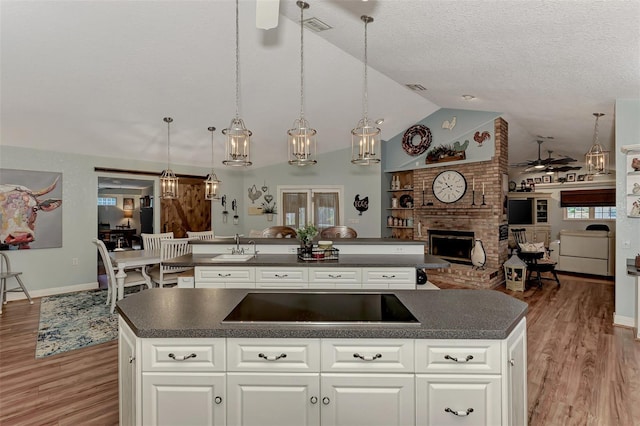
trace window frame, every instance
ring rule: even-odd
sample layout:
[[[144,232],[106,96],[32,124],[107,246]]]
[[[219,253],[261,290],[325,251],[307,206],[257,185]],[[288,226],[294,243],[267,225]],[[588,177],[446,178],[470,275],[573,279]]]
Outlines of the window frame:
[[[283,194],[288,192],[307,193],[307,204],[306,208],[308,213],[307,221],[311,223],[315,223],[313,199],[313,192],[333,192],[338,194],[338,211],[340,223],[335,226],[344,225],[345,220],[344,211],[345,200],[344,199],[344,185],[278,185],[276,189],[277,191],[277,204],[281,213],[278,218],[278,224],[284,227],[285,219],[285,213],[283,209]]]
[[[617,210],[616,206],[600,206],[596,207],[584,206],[574,206],[572,207],[563,207],[563,220],[570,221],[588,221],[599,222],[604,221],[615,222],[616,217],[611,218],[595,218],[595,208],[607,208],[616,210],[616,215],[617,217]],[[568,216],[568,208],[588,208],[589,212],[589,218],[573,218]]]

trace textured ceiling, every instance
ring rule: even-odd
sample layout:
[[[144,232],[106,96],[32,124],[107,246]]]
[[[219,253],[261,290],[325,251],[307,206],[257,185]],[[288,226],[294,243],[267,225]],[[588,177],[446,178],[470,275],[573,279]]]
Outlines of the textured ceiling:
[[[423,1],[397,0],[341,1],[311,1],[305,17],[317,17],[334,28],[318,34],[305,30],[305,115],[319,132],[318,147],[321,152],[349,147],[349,131],[362,116],[362,68],[363,24],[358,17],[368,13],[376,19],[369,27],[369,117],[384,118],[383,139],[388,139],[440,107],[501,111],[510,125],[510,163],[537,157],[536,135],[555,137],[544,149],[581,159],[593,140],[594,111],[607,114],[600,120],[600,143],[613,150],[614,99],[640,97],[640,1]],[[210,166],[211,141],[207,126],[226,127],[235,113],[234,2],[229,0],[148,2],[128,1],[4,1],[0,2],[1,93],[0,144],[166,162],[166,126],[161,118],[172,115],[171,158],[174,163]],[[240,114],[254,134],[254,163],[257,167],[283,161],[286,155],[285,134],[299,113],[299,10],[293,1],[281,0],[281,18],[277,29],[267,31],[255,29],[255,0],[240,1],[241,101]],[[217,168],[222,158],[223,138],[217,131],[215,138]],[[404,83],[420,83],[428,90],[412,93]],[[462,94],[475,95],[474,101],[463,101]]]

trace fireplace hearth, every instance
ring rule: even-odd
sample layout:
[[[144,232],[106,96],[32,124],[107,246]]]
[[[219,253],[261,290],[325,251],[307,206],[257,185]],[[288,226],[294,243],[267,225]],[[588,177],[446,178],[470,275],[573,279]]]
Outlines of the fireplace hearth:
[[[471,252],[474,242],[474,232],[470,231],[436,230],[428,230],[429,253],[433,255],[447,260],[453,263],[471,265]]]

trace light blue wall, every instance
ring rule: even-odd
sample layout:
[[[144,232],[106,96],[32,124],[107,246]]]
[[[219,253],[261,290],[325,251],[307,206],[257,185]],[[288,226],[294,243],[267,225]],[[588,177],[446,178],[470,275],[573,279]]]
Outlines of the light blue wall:
[[[640,99],[617,99],[616,104],[615,137],[616,141],[615,158],[618,171],[616,181],[616,208],[619,213],[616,222],[616,264],[615,295],[615,313],[617,317],[633,318],[635,314],[635,304],[636,296],[635,279],[626,273],[626,260],[640,253],[640,219],[626,217],[626,155],[621,152],[621,147],[627,145],[640,145]],[[629,247],[624,246],[628,241]]]

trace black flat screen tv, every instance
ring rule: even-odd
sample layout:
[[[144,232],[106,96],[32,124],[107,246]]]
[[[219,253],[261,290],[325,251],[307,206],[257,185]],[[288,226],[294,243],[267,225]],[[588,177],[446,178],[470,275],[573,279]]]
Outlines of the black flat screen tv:
[[[528,198],[526,199],[510,199],[508,205],[508,223],[511,225],[529,225],[533,224],[533,198]]]

